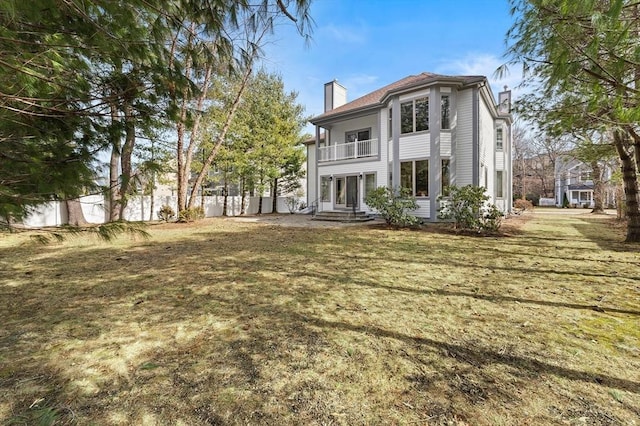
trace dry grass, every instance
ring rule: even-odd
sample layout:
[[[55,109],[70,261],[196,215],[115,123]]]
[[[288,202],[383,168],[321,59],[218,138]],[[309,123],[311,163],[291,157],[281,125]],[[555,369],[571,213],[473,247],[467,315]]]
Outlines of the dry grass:
[[[112,245],[84,238],[44,247],[31,244],[25,234],[0,239],[0,419],[9,424],[31,424],[56,418],[59,424],[279,424],[427,424],[440,425],[639,424],[640,412],[640,248],[618,243],[623,237],[607,217],[552,215],[541,212],[521,226],[510,222],[510,238],[478,238],[420,231],[392,231],[373,227],[297,228],[215,219],[189,225],[155,225],[149,241],[120,240]]]

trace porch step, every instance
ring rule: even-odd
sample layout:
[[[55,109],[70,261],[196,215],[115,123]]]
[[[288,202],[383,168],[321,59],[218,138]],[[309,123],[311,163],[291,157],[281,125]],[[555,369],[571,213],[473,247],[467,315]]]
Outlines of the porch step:
[[[353,211],[324,211],[322,212],[317,212],[316,215],[311,218],[311,220],[324,221],[331,221],[348,223],[361,222],[365,222],[375,219],[366,213],[362,211],[355,211],[355,215]]]

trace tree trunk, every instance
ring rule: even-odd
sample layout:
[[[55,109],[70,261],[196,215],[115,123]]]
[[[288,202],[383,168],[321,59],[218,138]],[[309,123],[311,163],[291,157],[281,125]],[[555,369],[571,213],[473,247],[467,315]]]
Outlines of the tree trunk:
[[[618,220],[624,220],[626,217],[625,210],[624,195],[624,191],[623,184],[621,181],[620,184],[616,186],[616,211]]]
[[[278,178],[274,178],[272,185],[272,214],[274,214],[278,213],[277,210],[277,204],[278,184]]]
[[[245,177],[241,178],[241,202],[240,215],[245,215],[246,211],[246,194],[245,181]]]
[[[150,215],[149,220],[151,221],[153,220],[154,208],[155,182],[155,172],[152,172],[151,178],[150,197]]]
[[[623,177],[623,184],[626,201],[625,202],[627,218],[627,229],[626,242],[640,242],[640,213],[638,201],[638,185],[636,169],[634,160],[628,152],[627,149],[629,135],[621,130],[614,131],[614,144],[620,158]]]
[[[111,150],[109,174],[109,220],[111,223],[120,219],[118,206],[120,201],[119,168],[120,162],[121,145],[120,134],[113,131],[111,135]],[[113,102],[110,106],[111,112],[111,123],[113,127],[119,119],[116,105]]]
[[[122,148],[121,156],[120,160],[121,164],[121,184],[120,191],[119,214],[121,220],[124,216],[124,210],[127,205],[128,197],[130,190],[130,186],[132,174],[132,156],[136,138],[135,133],[135,119],[133,116],[133,109],[131,103],[131,99],[126,99],[123,109],[124,110],[125,132],[125,142]]]
[[[233,121],[245,90],[248,84],[253,69],[249,66],[246,70],[231,107],[226,116],[224,124],[219,133],[216,137],[213,148],[206,159],[200,172],[193,183],[193,187],[196,188],[204,179],[211,165],[224,141]],[[193,207],[193,196],[189,201],[188,207]]]
[[[262,210],[263,198],[262,194],[259,195],[258,209],[257,213],[258,215],[262,214]]]
[[[223,210],[222,215],[226,217],[228,214],[227,207],[228,209],[228,186],[225,178],[225,180],[223,190]]]
[[[67,210],[68,220],[68,224],[74,226],[79,226],[81,227],[89,225],[84,216],[79,199],[66,199],[65,202]]]
[[[186,167],[185,161],[184,142],[187,118],[187,113],[189,101],[189,92],[187,87],[184,87],[182,93],[182,101],[180,107],[180,114],[176,126],[177,140],[176,147],[177,169],[177,180],[178,214],[187,208],[187,199],[188,183],[190,176],[190,172]],[[184,74],[187,79],[191,78],[192,63],[189,56],[186,61]],[[191,49],[193,41],[194,26],[193,23],[190,29],[187,44],[187,48]]]
[[[604,200],[603,202],[604,194],[603,169],[597,160],[593,160],[591,164],[594,186],[594,207],[591,213],[604,213]]]
[[[120,201],[119,186],[119,170],[120,156],[118,151],[119,147],[113,146],[112,147],[110,162],[109,195],[109,221],[111,222],[119,220],[119,210],[118,206]]]

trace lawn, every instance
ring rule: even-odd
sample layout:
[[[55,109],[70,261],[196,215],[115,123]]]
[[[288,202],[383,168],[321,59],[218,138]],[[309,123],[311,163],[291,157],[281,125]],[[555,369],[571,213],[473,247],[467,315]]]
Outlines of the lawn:
[[[296,228],[213,218],[189,225],[169,224],[150,226],[151,240],[120,239],[109,244],[84,236],[46,246],[34,244],[25,234],[0,237],[0,419],[3,424],[133,424],[153,425],[246,424],[294,425],[423,424],[443,425],[640,424],[640,246],[623,244],[623,231],[610,218],[540,212],[504,237],[473,237],[428,231],[396,231],[374,226],[323,228]]]

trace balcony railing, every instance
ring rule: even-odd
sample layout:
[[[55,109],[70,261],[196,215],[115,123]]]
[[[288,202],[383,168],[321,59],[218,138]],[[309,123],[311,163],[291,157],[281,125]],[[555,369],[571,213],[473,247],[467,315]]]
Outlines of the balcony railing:
[[[318,162],[338,161],[341,160],[354,159],[377,156],[378,154],[378,139],[365,140],[345,143],[332,145],[318,148]]]

